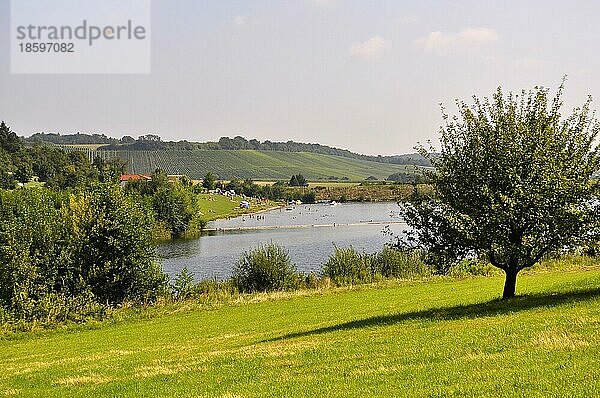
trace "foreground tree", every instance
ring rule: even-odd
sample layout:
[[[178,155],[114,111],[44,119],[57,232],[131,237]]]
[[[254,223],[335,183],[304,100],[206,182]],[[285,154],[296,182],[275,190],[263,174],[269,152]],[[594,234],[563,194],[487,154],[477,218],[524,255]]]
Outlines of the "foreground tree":
[[[509,93],[506,97],[499,87],[492,100],[475,98],[472,106],[458,101],[459,115],[451,119],[444,113],[445,124],[441,129],[441,152],[434,155],[434,151],[422,151],[435,167],[435,171],[427,174],[433,193],[415,193],[402,204],[404,216],[411,229],[401,241],[426,250],[430,260],[443,271],[465,258],[485,258],[493,265],[503,270],[506,275],[503,298],[514,297],[517,275],[521,270],[532,266],[549,253],[574,247],[591,238],[598,225],[598,185],[591,183],[590,179],[600,166],[599,147],[594,148],[594,141],[598,134],[599,126],[590,113],[590,99],[564,120],[561,116],[563,84],[550,104],[547,89],[537,87],[520,95]]]
[[[0,281],[0,313],[10,314],[15,319],[48,321],[65,319],[72,314],[85,313],[87,305],[115,306],[126,302],[148,303],[155,300],[166,291],[166,278],[155,258],[155,246],[153,240],[153,212],[145,205],[124,194],[117,184],[96,184],[69,193],[40,187],[36,189],[0,190]]]

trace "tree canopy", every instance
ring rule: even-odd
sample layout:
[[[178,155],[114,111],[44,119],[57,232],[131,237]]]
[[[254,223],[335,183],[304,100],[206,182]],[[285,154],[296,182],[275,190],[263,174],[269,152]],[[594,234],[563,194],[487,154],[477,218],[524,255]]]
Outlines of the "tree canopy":
[[[208,172],[204,177],[202,182],[202,186],[207,189],[209,190],[213,190],[215,189],[217,180],[215,175],[211,172]]]
[[[475,97],[472,105],[458,100],[458,115],[451,118],[443,111],[444,124],[441,128],[441,152],[433,157],[434,149],[422,151],[433,163],[436,170],[427,174],[433,193],[415,192],[402,206],[405,219],[411,229],[402,241],[426,250],[429,259],[443,271],[462,259],[484,258],[507,274],[502,298],[514,297],[517,275],[522,269],[533,266],[545,255],[577,246],[592,238],[598,227],[598,184],[592,184],[590,178],[599,169],[600,161],[599,149],[594,143],[600,128],[590,111],[591,98],[565,118],[561,116],[563,84],[553,99],[549,100],[549,90],[541,87],[516,95],[512,93],[505,95],[499,87],[492,99]]]
[[[298,175],[292,175],[291,179],[290,177],[289,185],[292,186],[308,186],[308,182],[307,182],[305,177],[301,174],[296,174]]]

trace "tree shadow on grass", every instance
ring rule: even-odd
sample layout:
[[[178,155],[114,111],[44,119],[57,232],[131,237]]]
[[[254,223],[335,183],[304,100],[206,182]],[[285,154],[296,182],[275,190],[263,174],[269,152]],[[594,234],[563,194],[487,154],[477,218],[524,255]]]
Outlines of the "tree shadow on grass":
[[[551,307],[600,298],[600,288],[578,290],[567,292],[553,292],[518,296],[507,300],[496,299],[491,301],[480,303],[428,309],[387,315],[381,315],[352,321],[302,332],[297,332],[266,340],[270,342],[347,330],[393,325],[407,321],[419,320],[434,321],[469,319],[507,314],[527,310],[544,307]]]

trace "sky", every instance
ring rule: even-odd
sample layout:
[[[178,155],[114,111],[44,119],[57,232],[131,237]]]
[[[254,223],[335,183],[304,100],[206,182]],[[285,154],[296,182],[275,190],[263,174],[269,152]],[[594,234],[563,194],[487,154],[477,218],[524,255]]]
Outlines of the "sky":
[[[516,1],[284,0],[153,0],[151,22],[151,74],[10,74],[10,0],[0,0],[0,117],[19,135],[27,136],[40,131],[62,133],[100,133],[112,136],[158,134],[166,140],[206,141],[239,135],[260,140],[314,142],[349,149],[358,153],[387,155],[413,152],[417,143],[437,142],[441,119],[440,103],[453,115],[455,99],[490,96],[499,85],[506,91],[519,91],[541,85],[555,90],[567,74],[564,113],[584,102],[589,94],[597,98],[592,107],[600,110],[600,54],[598,50],[600,1]]]

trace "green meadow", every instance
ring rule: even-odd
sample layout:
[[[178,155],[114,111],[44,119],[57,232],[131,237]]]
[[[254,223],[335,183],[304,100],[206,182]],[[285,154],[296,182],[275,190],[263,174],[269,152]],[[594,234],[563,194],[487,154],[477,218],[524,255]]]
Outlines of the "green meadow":
[[[588,397],[600,395],[600,267],[595,265],[563,271],[549,269],[519,276],[517,298],[499,301],[503,281],[501,276],[455,279],[439,278],[418,282],[389,281],[358,287],[244,296],[228,304],[204,307],[191,303],[159,307],[105,322],[32,333],[5,335],[0,342],[0,396],[37,397],[156,397],[288,397],[407,396],[414,397],[483,396],[506,397]]]
[[[248,199],[241,196],[236,196],[231,199],[226,196],[218,194],[199,194],[198,196],[200,212],[202,212],[202,216],[206,221],[210,221],[221,218],[234,217],[244,214],[265,210],[271,208],[276,207],[277,203],[272,201],[260,202],[253,198]],[[240,208],[240,200],[248,200],[251,206],[250,209],[246,209]]]

